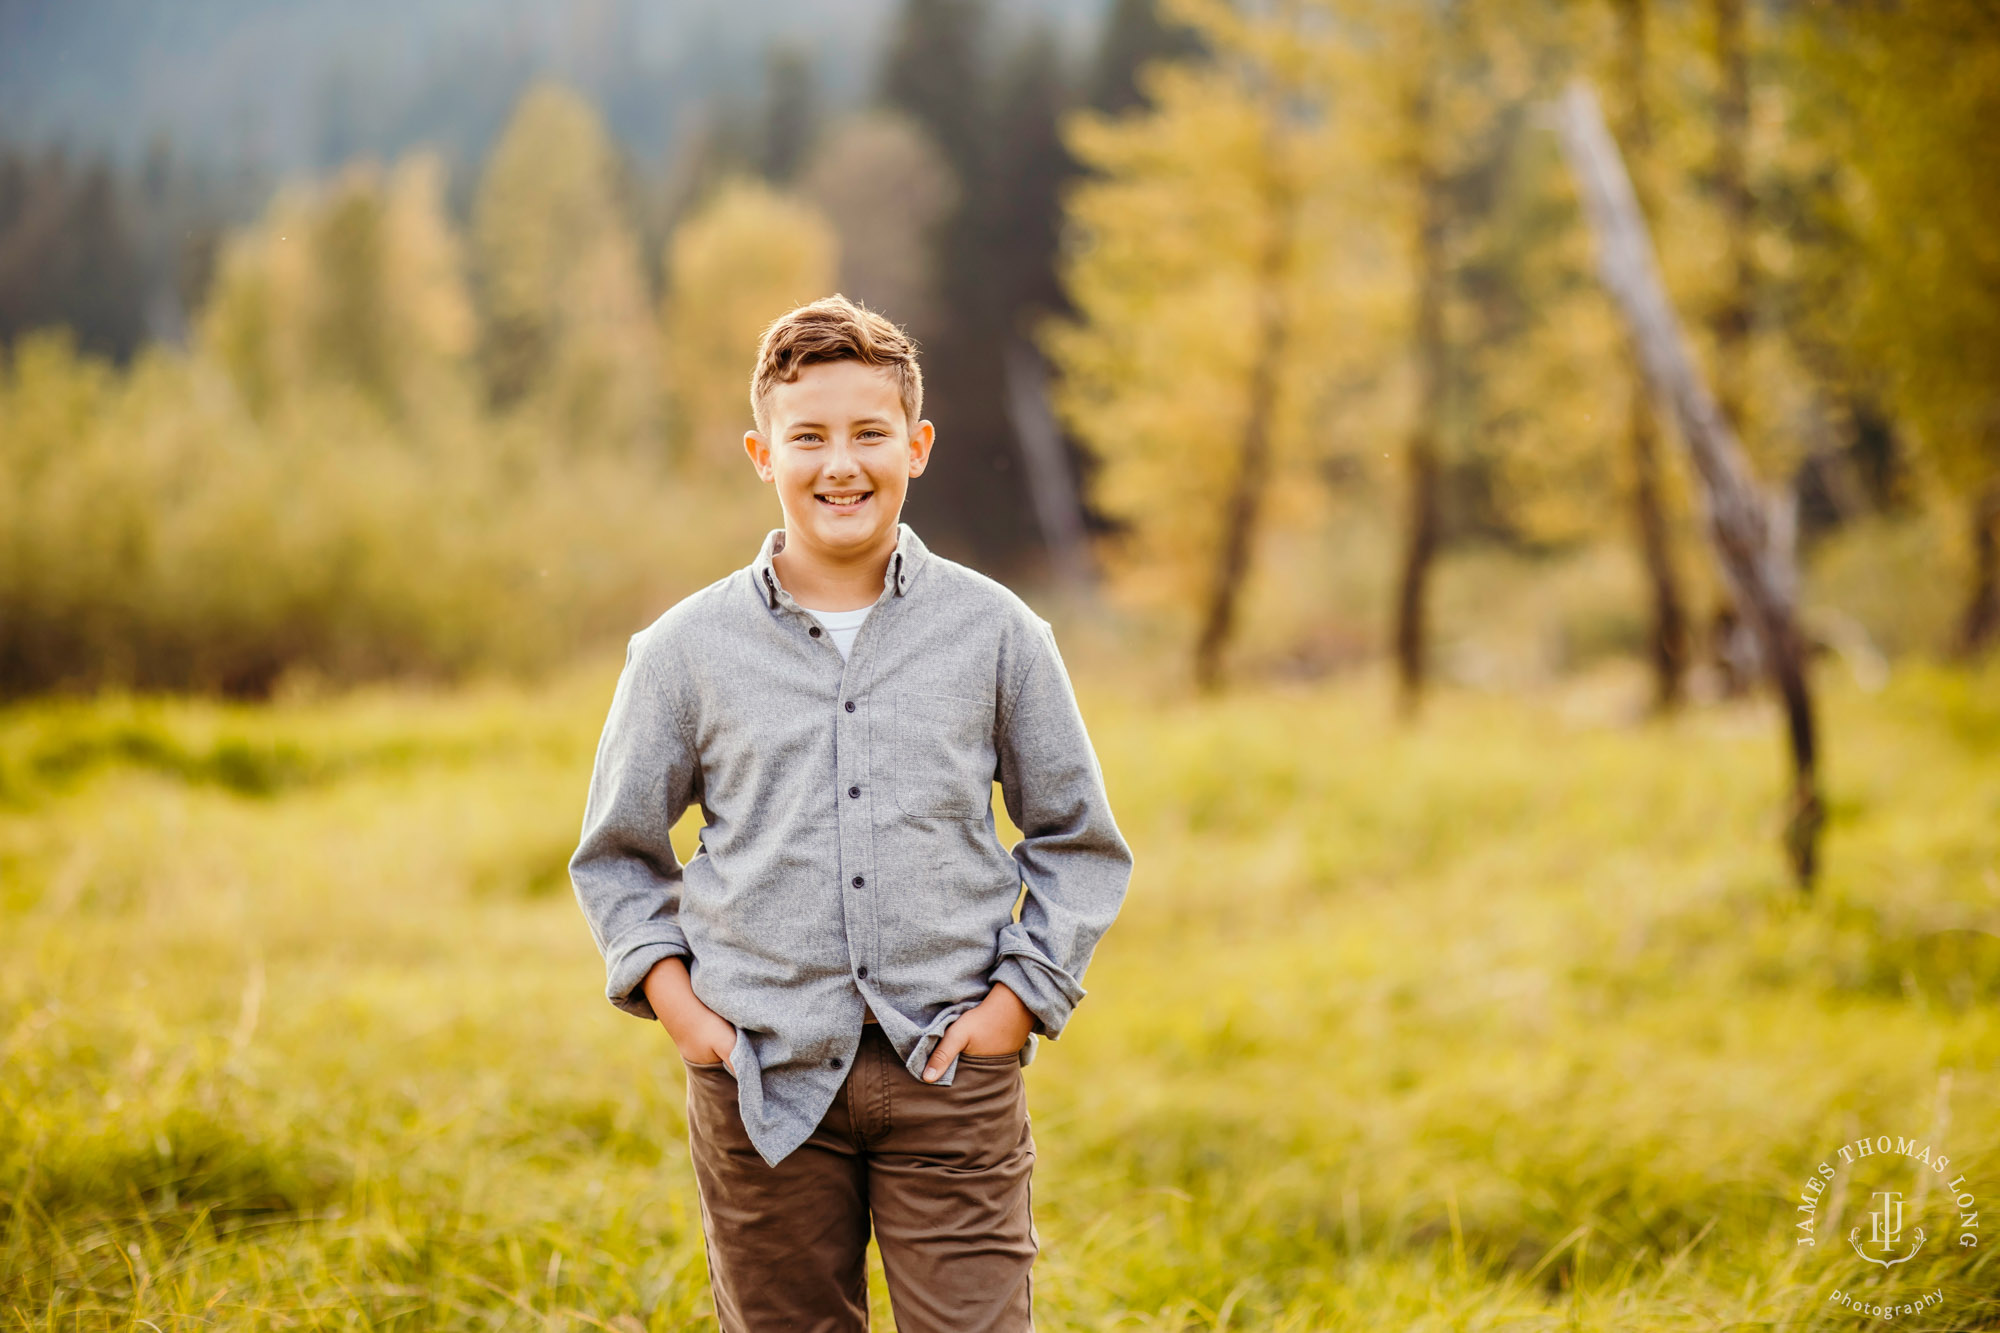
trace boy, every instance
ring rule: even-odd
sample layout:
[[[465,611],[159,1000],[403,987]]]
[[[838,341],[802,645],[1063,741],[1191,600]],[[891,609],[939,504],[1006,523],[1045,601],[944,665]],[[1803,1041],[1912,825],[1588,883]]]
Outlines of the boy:
[[[1132,866],[1049,625],[1003,585],[928,550],[900,515],[909,479],[923,473],[933,443],[913,343],[890,322],[836,295],[790,311],[766,330],[751,383],[750,459],[784,513],[750,565],[684,599],[631,640],[599,748],[571,879],[608,970],[607,998],[620,1010],[664,1024],[687,1065],[689,1133],[717,1314],[724,1331],[866,1329],[866,1249],[872,1219],[902,1333],[1032,1329],[1032,1265],[1039,1248],[1028,1193],[1034,1156],[1022,1074],[1040,1036],[1057,1037],[1085,992],[1079,980],[1124,897]],[[699,850],[682,866],[668,830],[698,800],[706,821]],[[1022,837],[1010,853],[998,843],[990,805],[995,779]]]

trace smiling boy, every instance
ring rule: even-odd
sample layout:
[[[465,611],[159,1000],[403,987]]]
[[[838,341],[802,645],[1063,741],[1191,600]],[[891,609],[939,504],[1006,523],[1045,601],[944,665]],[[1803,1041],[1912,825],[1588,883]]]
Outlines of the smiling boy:
[[[1080,978],[1124,899],[1132,865],[1049,624],[1002,584],[930,551],[900,516],[909,481],[924,472],[934,440],[913,343],[889,321],[836,296],[792,310],[766,330],[752,379],[747,455],[784,515],[749,565],[684,599],[631,640],[600,744],[571,879],[608,971],[606,996],[622,1011],[663,1023],[687,1066],[689,1135],[717,1313],[723,1330],[866,1329],[866,1245],[873,1225],[900,1330],[1032,1329],[1032,1140],[1022,1074],[1040,1036],[1058,1037],[1084,993]],[[682,865],[667,833],[691,803],[704,810],[699,850]],[[1008,851],[997,839],[990,788],[996,780],[1021,839]]]

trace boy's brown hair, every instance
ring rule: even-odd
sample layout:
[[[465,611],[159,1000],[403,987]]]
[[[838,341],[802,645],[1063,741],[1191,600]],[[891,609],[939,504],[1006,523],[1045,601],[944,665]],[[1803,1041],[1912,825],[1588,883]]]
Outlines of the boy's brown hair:
[[[921,416],[923,390],[915,340],[891,321],[838,293],[793,309],[770,323],[762,337],[750,388],[753,415],[759,432],[769,431],[764,399],[774,384],[795,382],[802,368],[813,363],[852,359],[873,366],[893,367],[908,427],[914,429]]]

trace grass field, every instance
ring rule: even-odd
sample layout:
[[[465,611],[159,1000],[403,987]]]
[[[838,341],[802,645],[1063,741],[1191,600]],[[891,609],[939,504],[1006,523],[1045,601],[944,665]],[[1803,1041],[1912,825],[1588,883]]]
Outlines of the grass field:
[[[1830,819],[1824,885],[1809,905],[1785,881],[1776,837],[1781,769],[1775,721],[1762,706],[1711,707],[1651,728],[1624,723],[1601,700],[1630,682],[1583,681],[1529,699],[1444,691],[1415,727],[1394,725],[1381,682],[1360,676],[1166,708],[1093,662],[1077,678],[1137,869],[1127,910],[1098,953],[1076,1023],[1027,1070],[1037,1142],[1042,1327],[1149,1329],[1832,1329],[1878,1322],[1829,1302],[1829,1292],[1943,1292],[1943,1305],[1895,1322],[1918,1328],[2000,1327],[2000,1265],[1930,1199],[1933,1243],[1896,1270],[1862,1264],[1845,1241],[1870,1206],[1842,1167],[1811,1250],[1793,1243],[1798,1187],[1837,1146],[1875,1133],[1922,1137],[2000,1204],[2000,677],[1907,666],[1874,695],[1824,672]],[[676,1058],[663,1032],[613,1012],[564,872],[616,658],[542,687],[370,693],[256,708],[134,701],[23,705],[0,717],[0,1324],[26,1329],[347,1328],[674,1329],[712,1324]]]

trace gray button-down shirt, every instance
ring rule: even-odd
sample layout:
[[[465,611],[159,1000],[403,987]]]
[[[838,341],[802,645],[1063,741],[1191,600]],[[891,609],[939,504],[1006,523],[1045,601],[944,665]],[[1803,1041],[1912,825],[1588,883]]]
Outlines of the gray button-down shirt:
[[[844,661],[824,627],[783,589],[772,563],[786,533],[771,529],[754,563],[687,597],[631,639],[599,746],[571,879],[608,970],[606,995],[620,1010],[652,1020],[641,981],[666,956],[686,957],[697,997],[739,1030],[733,1055],[745,1128],[766,1162],[776,1165],[810,1136],[837,1094],[860,1042],[865,1006],[917,1077],[946,1027],[1003,981],[1035,1015],[1035,1033],[1057,1037],[1085,992],[1080,978],[1127,892],[1132,865],[1049,624],[1001,583],[929,550],[904,522],[879,597]],[[700,848],[682,865],[667,835],[687,807],[699,801],[705,818]],[[990,791],[996,779],[1021,837],[1010,853],[997,838]]]

